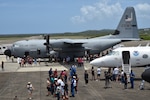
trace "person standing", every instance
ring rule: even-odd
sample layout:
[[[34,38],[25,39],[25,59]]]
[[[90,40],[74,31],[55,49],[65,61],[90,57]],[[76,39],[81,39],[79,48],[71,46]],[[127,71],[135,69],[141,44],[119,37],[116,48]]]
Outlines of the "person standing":
[[[49,79],[51,79],[51,77],[53,73],[53,72],[51,67],[48,73],[49,73]]]
[[[119,82],[118,81],[119,73],[119,68],[117,67],[115,68],[114,69],[115,81]]]
[[[106,71],[104,72],[105,76],[105,89],[108,88],[112,87],[110,85],[110,73]]]
[[[130,78],[131,87],[133,90],[134,86],[134,79],[135,75],[131,69]]]
[[[56,78],[58,77],[58,73],[56,68],[53,74],[54,76],[54,78]]]
[[[92,76],[92,80],[95,80],[95,73],[93,65],[91,71]]]
[[[85,81],[85,85],[89,84],[88,83],[88,74],[87,70],[85,70],[84,77]]]
[[[29,98],[27,99],[32,99],[32,93],[34,89],[33,84],[32,86],[31,82],[28,82],[27,87],[28,92],[29,94]]]
[[[21,58],[19,57],[17,57],[17,62],[21,68]]]
[[[69,97],[75,97],[75,93],[74,92],[76,84],[76,79],[75,78],[77,77],[73,76],[71,80],[71,96]]]
[[[127,89],[127,84],[128,82],[127,75],[128,74],[124,73],[124,89]]]
[[[57,100],[60,100],[61,92],[61,84],[57,84],[56,90]]]
[[[99,66],[97,69],[97,80],[100,80],[101,70],[101,68]]]
[[[51,86],[50,79],[48,77],[46,82],[47,84],[47,90],[48,92],[46,96],[49,96],[51,92]]]
[[[79,78],[77,74],[75,75],[76,79],[75,77],[76,81],[76,83],[75,90],[77,94],[78,88],[78,84]]]
[[[38,57],[38,63],[40,66],[41,61],[40,57],[39,59]]]
[[[4,61],[2,61],[1,66],[3,72],[4,70]]]
[[[120,79],[121,83],[119,84],[123,84],[124,82],[124,73],[122,69],[121,72],[121,81]]]
[[[68,83],[66,81],[64,88],[65,94],[65,98],[68,99],[68,93],[69,95],[68,90],[69,92],[68,87]]]

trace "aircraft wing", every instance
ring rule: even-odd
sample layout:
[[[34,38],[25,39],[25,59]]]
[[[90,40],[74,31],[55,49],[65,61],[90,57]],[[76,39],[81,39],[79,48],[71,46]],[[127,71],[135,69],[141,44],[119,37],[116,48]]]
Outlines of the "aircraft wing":
[[[63,44],[75,46],[80,46],[85,43],[87,43],[82,41],[78,41],[66,40],[68,41],[62,41],[65,43]]]

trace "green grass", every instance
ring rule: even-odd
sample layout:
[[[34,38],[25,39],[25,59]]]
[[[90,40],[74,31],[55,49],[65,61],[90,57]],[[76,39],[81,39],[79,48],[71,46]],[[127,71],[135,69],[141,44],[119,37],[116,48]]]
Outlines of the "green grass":
[[[141,39],[146,40],[150,40],[150,34],[141,34],[140,37]]]

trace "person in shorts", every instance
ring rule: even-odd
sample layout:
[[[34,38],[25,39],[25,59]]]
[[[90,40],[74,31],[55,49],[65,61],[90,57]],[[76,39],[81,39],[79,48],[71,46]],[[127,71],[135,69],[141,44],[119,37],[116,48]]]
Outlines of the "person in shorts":
[[[32,86],[31,82],[28,82],[27,87],[28,92],[29,96],[28,100],[29,99],[32,99],[32,93],[34,89],[33,84]]]
[[[97,69],[97,81],[100,80],[101,70],[99,66]]]

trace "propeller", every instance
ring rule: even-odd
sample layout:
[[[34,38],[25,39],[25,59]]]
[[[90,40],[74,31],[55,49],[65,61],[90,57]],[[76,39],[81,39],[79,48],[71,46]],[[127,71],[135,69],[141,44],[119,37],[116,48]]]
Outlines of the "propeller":
[[[45,35],[44,38],[45,40],[46,38],[46,42],[44,44],[46,47],[47,53],[49,54],[51,46],[49,40],[49,35]]]

